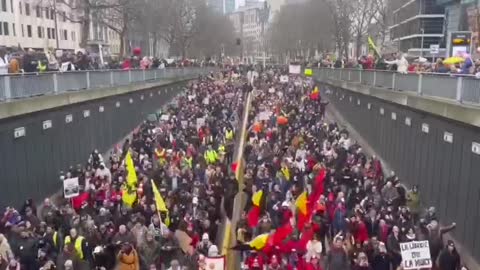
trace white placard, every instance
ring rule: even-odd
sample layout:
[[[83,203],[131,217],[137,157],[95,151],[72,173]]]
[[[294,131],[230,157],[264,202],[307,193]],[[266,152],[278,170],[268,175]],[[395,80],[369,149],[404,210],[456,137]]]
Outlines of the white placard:
[[[53,125],[51,120],[47,120],[43,121],[43,122],[42,126],[44,130],[52,128],[52,124]]]
[[[299,65],[289,65],[289,73],[292,74],[300,74],[301,72],[301,66]]]
[[[67,115],[66,114],[65,121],[67,123],[71,123],[73,120],[73,115],[71,114]]]
[[[435,55],[439,54],[440,45],[438,44],[431,44],[430,47],[430,54]]]
[[[188,121],[181,121],[181,124],[183,128],[186,128],[188,125]]]
[[[280,77],[280,82],[283,83],[288,83],[289,79],[287,75],[283,75],[281,76]]]
[[[170,116],[166,114],[163,114],[160,119],[164,121],[168,121],[170,118]]]
[[[271,113],[272,112],[266,111],[262,111],[264,112],[260,112],[259,116],[259,120],[261,121],[265,120],[265,121],[270,119]]]
[[[20,128],[15,128],[14,131],[14,138],[18,138],[23,137],[26,135],[26,131],[25,127],[18,127]]]
[[[368,103],[367,106],[367,107],[370,111],[371,107],[371,103]]]
[[[209,98],[207,97],[203,99],[202,103],[205,105],[209,105]]]
[[[188,95],[188,99],[189,101],[193,101],[196,97],[195,95]]]
[[[360,107],[361,103],[360,99],[357,99],[357,105],[359,105]]]
[[[68,199],[68,198],[72,198],[78,196],[80,192],[79,182],[78,181],[78,177],[74,178],[70,178],[66,179],[63,181],[64,193],[64,197]]]
[[[197,118],[196,123],[197,130],[201,127],[205,125],[205,118]]]
[[[428,241],[412,241],[414,242],[400,243],[402,259],[402,265],[404,270],[417,269],[430,269],[432,266],[432,262],[431,258],[429,245]]]
[[[379,110],[381,115],[384,115],[384,108],[380,108],[380,110]]]
[[[397,118],[397,116],[395,112],[392,112],[391,115],[392,120],[396,120]]]
[[[205,257],[205,269],[210,270],[224,270],[225,268],[225,257],[221,256],[223,257]]]
[[[422,126],[421,130],[423,131],[421,132],[428,133],[429,133],[429,125],[427,123],[423,123]]]

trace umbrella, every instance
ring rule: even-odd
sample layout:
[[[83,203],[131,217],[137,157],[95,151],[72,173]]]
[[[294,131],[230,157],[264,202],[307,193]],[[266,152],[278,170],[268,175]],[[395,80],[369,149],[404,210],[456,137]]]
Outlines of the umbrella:
[[[460,63],[465,62],[465,59],[461,57],[451,57],[446,59],[442,62],[445,64],[456,64]]]

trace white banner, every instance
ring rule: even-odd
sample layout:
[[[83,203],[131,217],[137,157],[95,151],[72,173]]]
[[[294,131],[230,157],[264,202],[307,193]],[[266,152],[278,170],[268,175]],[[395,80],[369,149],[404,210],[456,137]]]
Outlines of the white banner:
[[[301,66],[299,65],[289,65],[289,73],[292,74],[300,74],[301,72]]]
[[[283,75],[281,76],[280,77],[280,82],[283,83],[288,83],[289,79],[287,75]]]
[[[400,243],[401,252],[402,258],[402,266],[404,270],[417,269],[423,269],[427,268],[428,269],[432,267],[432,262],[431,258],[429,245],[428,241],[415,241],[413,242]]]
[[[197,118],[196,123],[197,129],[197,131],[200,127],[205,126],[205,118]]]
[[[267,111],[263,111],[265,112],[260,112],[259,117],[258,117],[260,121],[266,120],[264,121],[266,121],[270,119],[271,113],[272,112]]]
[[[164,121],[168,121],[170,118],[170,116],[166,114],[163,114],[160,119]]]
[[[78,181],[78,177],[74,178],[72,178],[64,179],[63,183],[64,191],[64,197],[68,199],[68,198],[72,198],[78,196],[80,192],[79,182]]]

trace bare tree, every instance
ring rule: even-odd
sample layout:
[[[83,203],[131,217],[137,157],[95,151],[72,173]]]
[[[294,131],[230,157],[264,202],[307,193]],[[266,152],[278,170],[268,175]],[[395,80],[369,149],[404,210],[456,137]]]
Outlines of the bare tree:
[[[350,0],[353,7],[351,17],[351,26],[352,34],[355,38],[356,54],[358,57],[361,53],[361,47],[370,26],[375,20],[378,12],[378,2],[383,2],[383,0]]]
[[[352,23],[351,16],[355,8],[351,0],[322,0],[327,2],[332,17],[334,29],[334,36],[337,49],[340,59],[344,56],[348,58],[348,45],[350,41],[351,37],[351,27]]]

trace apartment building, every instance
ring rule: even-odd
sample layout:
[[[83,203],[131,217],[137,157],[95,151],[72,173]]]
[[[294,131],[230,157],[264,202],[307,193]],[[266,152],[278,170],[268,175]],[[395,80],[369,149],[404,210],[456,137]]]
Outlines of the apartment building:
[[[80,48],[79,46],[81,29],[81,25],[69,19],[75,16],[67,5],[55,2],[57,0],[0,0],[0,46],[5,46],[10,48],[19,46],[24,49],[31,48],[36,50],[57,49],[61,49],[69,51],[74,51]]]

